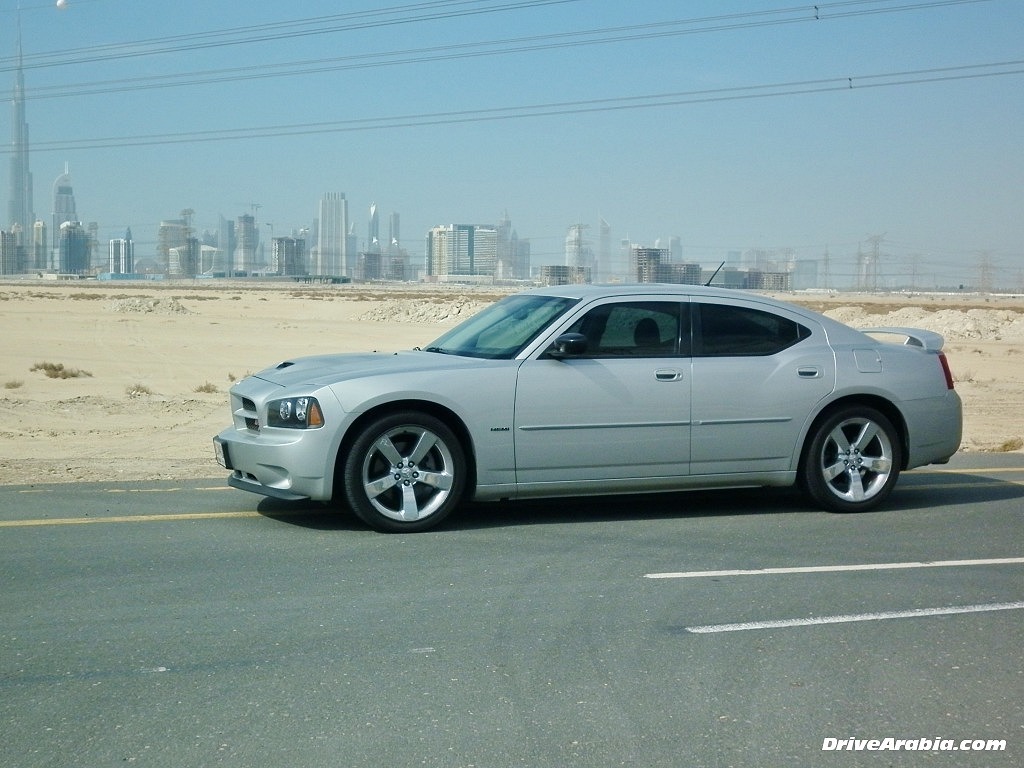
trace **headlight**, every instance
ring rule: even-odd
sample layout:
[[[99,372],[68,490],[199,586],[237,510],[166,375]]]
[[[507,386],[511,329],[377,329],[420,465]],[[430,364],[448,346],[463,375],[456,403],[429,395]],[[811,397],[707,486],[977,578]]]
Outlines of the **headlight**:
[[[268,403],[268,427],[275,427],[303,429],[321,427],[324,423],[322,411],[317,400],[311,397],[298,397],[272,401]]]

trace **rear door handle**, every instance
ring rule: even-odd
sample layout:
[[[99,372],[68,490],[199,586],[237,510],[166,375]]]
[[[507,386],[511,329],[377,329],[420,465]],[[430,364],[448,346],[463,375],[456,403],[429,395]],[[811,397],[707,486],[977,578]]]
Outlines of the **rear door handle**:
[[[822,372],[820,368],[813,366],[806,366],[798,368],[798,376],[802,378],[819,378],[822,376]]]

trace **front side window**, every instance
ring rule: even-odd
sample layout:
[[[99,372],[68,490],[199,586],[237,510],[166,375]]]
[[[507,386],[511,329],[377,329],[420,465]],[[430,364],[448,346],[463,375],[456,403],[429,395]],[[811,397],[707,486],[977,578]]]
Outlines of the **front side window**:
[[[810,336],[811,331],[793,320],[768,312],[752,308],[719,304],[695,304],[694,356],[763,356],[775,354]]]
[[[586,357],[666,357],[679,355],[681,304],[677,302],[620,302],[603,304],[589,311],[568,328],[567,332],[583,334],[587,339]]]
[[[511,359],[547,327],[555,319],[579,300],[571,298],[530,294],[522,294],[507,297],[488,307],[452,329],[423,349],[430,352],[491,359]]]

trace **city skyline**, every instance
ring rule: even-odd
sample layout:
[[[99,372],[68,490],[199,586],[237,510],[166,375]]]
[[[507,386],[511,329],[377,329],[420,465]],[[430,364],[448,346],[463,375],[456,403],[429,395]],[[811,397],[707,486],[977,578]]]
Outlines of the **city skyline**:
[[[984,268],[1015,285],[1021,262],[1022,160],[1015,129],[1023,112],[1018,70],[970,69],[977,64],[1015,60],[1020,5],[992,0],[974,3],[922,3],[919,10],[897,12],[889,1],[820,4],[821,19],[787,17],[772,3],[715,4],[640,3],[626,12],[613,3],[525,3],[521,10],[497,12],[486,2],[467,3],[477,14],[434,19],[443,4],[426,2],[422,19],[403,16],[399,6],[362,3],[339,15],[330,3],[311,3],[291,12],[267,2],[251,2],[235,27],[226,28],[216,3],[146,8],[94,0],[22,10],[22,35],[13,24],[1,24],[0,75],[17,91],[13,54],[24,55],[33,175],[49,180],[70,162],[82,219],[99,223],[101,244],[132,227],[138,260],[155,251],[158,222],[193,208],[199,232],[260,206],[256,224],[280,235],[310,226],[322,189],[344,192],[359,241],[370,237],[368,211],[401,212],[410,258],[422,257],[427,231],[451,223],[493,223],[510,210],[521,237],[531,240],[534,264],[560,263],[567,230],[577,222],[589,223],[594,238],[605,220],[615,237],[651,246],[678,236],[685,259],[709,263],[749,250],[792,252],[799,258],[830,258],[835,272],[854,273],[857,254],[884,236],[882,276],[912,274],[925,283],[970,279]],[[147,80],[231,64],[239,70],[332,57],[343,44],[353,68],[258,78],[253,84],[237,75],[159,89]],[[205,141],[208,133],[265,125],[264,135]],[[535,37],[536,51],[504,51],[495,41]],[[407,62],[374,63],[372,50],[395,59],[401,50],[420,51]],[[197,30],[218,30],[225,43],[207,46]],[[35,216],[47,220],[51,211],[36,189]],[[14,5],[0,3],[0,21],[14,20]],[[851,76],[848,89],[830,87],[840,73]],[[560,34],[573,42],[566,51],[549,42]],[[407,115],[406,125],[384,124],[383,117]],[[377,121],[372,130],[356,130],[355,120]],[[821,78],[819,92],[794,86]],[[290,32],[309,32],[299,51]],[[128,110],[114,108],[135,88]],[[306,132],[292,136],[281,127],[291,123]],[[561,105],[527,114],[527,105]],[[460,88],[438,88],[455,77]]]

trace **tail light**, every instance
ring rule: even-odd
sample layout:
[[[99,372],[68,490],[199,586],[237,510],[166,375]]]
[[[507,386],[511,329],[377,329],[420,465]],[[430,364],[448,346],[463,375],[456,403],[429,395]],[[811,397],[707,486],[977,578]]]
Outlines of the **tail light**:
[[[946,355],[942,352],[938,352],[938,356],[945,378],[947,389],[951,390],[954,389],[954,381]]]

